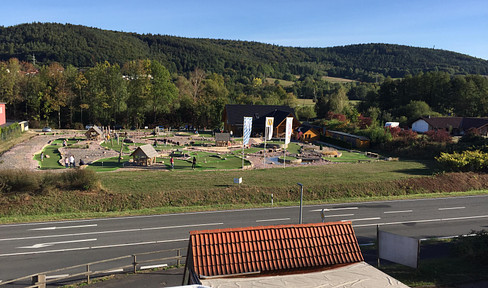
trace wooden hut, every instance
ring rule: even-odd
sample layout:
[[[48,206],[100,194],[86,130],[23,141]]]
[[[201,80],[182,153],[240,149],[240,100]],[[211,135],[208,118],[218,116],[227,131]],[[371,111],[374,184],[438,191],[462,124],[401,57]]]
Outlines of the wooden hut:
[[[298,129],[297,138],[298,140],[304,142],[310,142],[320,140],[320,132],[316,129],[310,126],[302,126]]]
[[[87,140],[98,140],[102,138],[103,137],[103,133],[101,129],[99,127],[95,126],[94,126],[90,128],[85,132],[85,136],[87,137]]]
[[[156,158],[158,155],[158,153],[151,144],[147,144],[137,148],[130,156],[133,157],[133,162],[135,165],[146,166],[150,166],[151,164],[156,163]]]
[[[215,133],[215,139],[217,148],[218,147],[225,147],[229,146],[230,142],[230,133]]]

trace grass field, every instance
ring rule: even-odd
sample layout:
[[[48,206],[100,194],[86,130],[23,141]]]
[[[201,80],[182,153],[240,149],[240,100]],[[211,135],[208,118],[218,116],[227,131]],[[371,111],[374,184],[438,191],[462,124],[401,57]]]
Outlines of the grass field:
[[[314,103],[313,99],[297,99],[297,106],[315,106],[315,101]]]
[[[225,190],[234,183],[232,178],[243,177],[243,187],[269,190],[274,188],[279,189],[294,189],[297,182],[303,183],[305,187],[316,187],[325,183],[329,185],[339,185],[370,182],[386,181],[403,178],[430,175],[432,171],[428,163],[409,161],[401,162],[386,162],[319,166],[307,167],[292,167],[284,169],[278,168],[262,170],[245,170],[217,171],[181,171],[177,173],[165,173],[150,171],[121,171],[117,173],[106,173],[100,174],[102,185],[112,191],[117,191],[121,193],[155,193],[188,190],[192,191],[197,190],[206,191]]]
[[[341,83],[354,82],[358,82],[355,80],[348,79],[344,78],[332,77],[327,76],[323,76],[322,79],[333,83]]]

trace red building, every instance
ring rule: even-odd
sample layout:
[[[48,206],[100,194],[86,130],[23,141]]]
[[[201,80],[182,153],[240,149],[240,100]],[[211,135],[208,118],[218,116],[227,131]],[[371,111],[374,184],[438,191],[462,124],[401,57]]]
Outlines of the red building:
[[[5,124],[6,122],[6,118],[5,103],[0,102],[0,126]]]

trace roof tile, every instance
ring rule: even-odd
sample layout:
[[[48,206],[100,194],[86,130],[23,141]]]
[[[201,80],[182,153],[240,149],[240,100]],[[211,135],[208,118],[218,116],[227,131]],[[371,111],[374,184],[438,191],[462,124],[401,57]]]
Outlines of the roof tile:
[[[337,264],[355,263],[363,260],[362,255],[350,222],[323,223],[294,225],[285,225],[258,227],[221,229],[214,230],[194,231],[190,233],[191,248],[193,260],[193,268],[197,275],[218,276],[260,271],[265,272],[313,267],[314,268],[325,267]]]

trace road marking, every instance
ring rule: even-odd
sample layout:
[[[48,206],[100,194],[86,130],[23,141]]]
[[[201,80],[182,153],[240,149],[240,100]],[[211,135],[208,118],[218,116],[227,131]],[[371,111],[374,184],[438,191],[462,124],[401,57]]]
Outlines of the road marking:
[[[426,223],[433,222],[444,222],[449,221],[466,220],[473,219],[488,218],[488,215],[481,215],[477,216],[468,216],[464,217],[448,218],[446,218],[428,219],[422,220],[402,221],[396,222],[390,222],[380,223],[368,224],[354,225],[354,227],[362,227],[375,226],[380,225],[380,226],[404,224]]]
[[[250,211],[255,211],[287,209],[296,209],[297,206],[288,206],[284,207],[262,208],[242,209],[232,210],[210,211],[192,212],[182,213],[160,214],[150,215],[128,216],[121,217],[101,218],[91,219],[58,221],[26,223],[10,224],[6,224],[0,225],[0,228],[6,228],[20,226],[33,226],[49,224],[82,223],[82,222],[107,221],[133,219],[153,218],[160,217],[166,217],[183,216],[203,214],[232,213]],[[453,200],[453,197],[437,197],[439,198],[417,199],[389,200],[379,201],[352,202],[348,204],[355,204],[362,205],[367,204],[390,203],[394,203],[398,202],[402,203],[407,202],[435,201],[442,200]],[[473,195],[469,196],[454,197],[456,199],[486,198],[487,198],[487,195]],[[316,205],[306,205],[303,207],[312,207],[323,206],[323,204]],[[319,209],[314,212],[321,211],[321,209]],[[335,204],[339,206],[344,204]]]
[[[62,278],[70,276],[70,274],[62,274],[58,275],[54,275],[46,276],[46,279],[51,279]]]
[[[153,227],[145,228],[139,228],[119,230],[99,231],[87,232],[67,234],[48,235],[38,236],[21,237],[11,238],[6,238],[0,239],[0,241],[5,241],[22,240],[33,239],[50,238],[63,237],[82,236],[89,235],[104,234],[117,233],[138,232],[142,231],[161,230],[166,229],[187,228],[191,227],[212,226],[222,225],[225,224],[221,222],[219,223],[211,223],[197,224],[193,224],[174,226]]]
[[[112,270],[102,271],[96,273],[113,273],[122,272],[125,270],[121,269],[114,269]]]
[[[95,241],[98,239],[94,238],[92,239],[85,239],[79,240],[65,241],[55,242],[43,243],[35,244],[31,246],[28,246],[18,247],[16,248],[27,249],[34,249],[43,248],[51,246],[58,244],[67,244],[71,243],[88,242]]]
[[[39,254],[52,253],[61,252],[78,251],[94,249],[98,249],[118,247],[129,246],[141,245],[154,244],[166,243],[175,242],[179,242],[188,241],[188,237],[183,239],[164,240],[158,241],[154,241],[135,243],[118,244],[101,246],[86,247],[70,248],[64,249],[48,250],[36,251],[22,252],[12,253],[0,254],[0,257],[12,256],[27,255]]]
[[[140,270],[150,269],[157,268],[166,267],[169,265],[165,264],[157,264],[159,265],[154,265],[142,266],[141,265]]]
[[[310,212],[321,212],[322,210],[327,211],[332,211],[349,210],[356,210],[360,208],[356,207],[343,207],[341,208],[328,208],[320,209],[310,210]]]
[[[277,219],[270,219],[256,220],[256,222],[265,222],[280,221],[286,221],[291,219],[289,218],[279,218]]]
[[[439,211],[446,210],[452,210],[465,209],[465,207],[461,207],[463,206],[459,207],[450,207],[442,208],[438,208]]]
[[[341,217],[350,216],[354,216],[354,214],[340,214],[336,215],[324,215],[325,218],[332,217]]]
[[[385,211],[384,214],[389,214],[404,213],[410,213],[414,211],[412,210],[403,210],[399,211]]]
[[[366,218],[352,219],[348,219],[340,220],[344,222],[345,221],[352,221],[350,222],[359,221],[366,221],[375,220],[379,220],[382,218],[378,217],[374,217],[370,218]]]
[[[45,227],[41,228],[29,229],[29,231],[41,231],[50,230],[65,229],[80,228],[95,227],[99,225],[95,224],[88,224],[90,225],[86,225],[68,226],[61,226]]]

